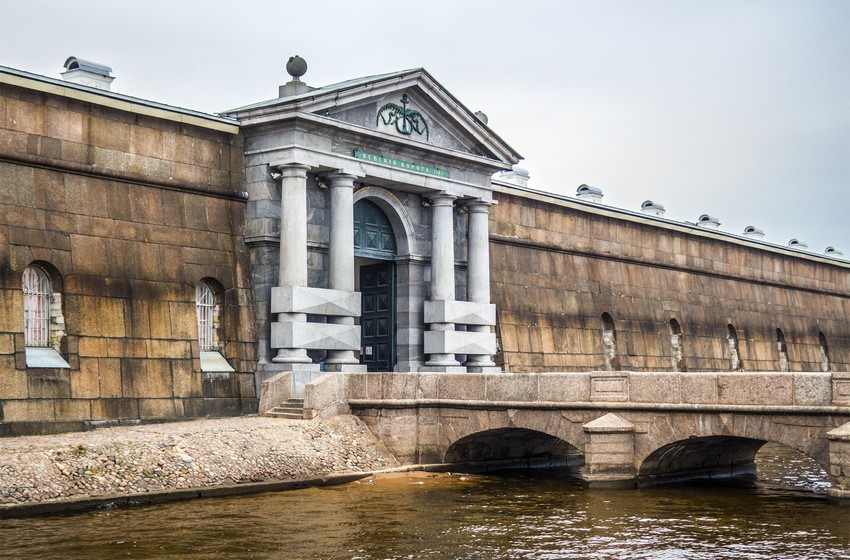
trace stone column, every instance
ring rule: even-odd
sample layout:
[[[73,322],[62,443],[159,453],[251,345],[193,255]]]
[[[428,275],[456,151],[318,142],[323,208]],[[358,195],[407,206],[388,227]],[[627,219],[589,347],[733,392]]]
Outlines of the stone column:
[[[342,173],[329,175],[331,200],[330,205],[329,281],[329,289],[354,292],[355,284],[354,280],[353,193],[355,176]],[[352,350],[329,350],[325,362],[329,371],[342,371],[352,369],[352,365],[359,366],[359,361]],[[328,320],[337,324],[354,325],[354,317],[333,317]]]
[[[307,260],[307,201],[306,194],[308,166],[297,164],[287,164],[278,167],[282,174],[281,194],[279,286],[308,286]],[[304,348],[280,348],[272,361],[276,363],[306,364],[313,363]],[[278,322],[306,322],[306,313],[279,313]]]
[[[431,301],[445,300],[450,302],[455,300],[453,204],[455,196],[442,193],[430,196],[432,219],[431,291]],[[454,367],[459,366],[459,362],[454,358],[454,354],[431,354],[426,366],[431,367]],[[429,329],[435,331],[454,331],[454,323],[432,323]]]
[[[468,211],[468,249],[467,272],[467,298],[470,302],[490,304],[490,275],[488,221],[490,202],[476,200],[466,204]],[[495,364],[489,354],[469,355],[464,365],[471,371],[483,371],[476,368],[494,368]],[[490,333],[492,327],[484,325],[469,325],[467,331]]]

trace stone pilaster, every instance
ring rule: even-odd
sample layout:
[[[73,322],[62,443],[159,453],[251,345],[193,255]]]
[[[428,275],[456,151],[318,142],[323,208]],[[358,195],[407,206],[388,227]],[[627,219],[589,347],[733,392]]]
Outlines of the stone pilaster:
[[[467,299],[471,302],[485,304],[490,304],[490,275],[488,222],[490,202],[476,200],[466,204],[468,211],[468,253],[467,276]],[[499,371],[489,354],[470,354],[465,364],[469,372],[490,372]],[[490,333],[492,328],[488,325],[470,325],[466,329],[471,332]]]
[[[331,203],[330,213],[329,272],[329,289],[353,293],[355,285],[353,222],[353,192],[355,176],[341,173],[329,175]],[[353,350],[329,350],[325,361],[327,371],[366,371],[366,366],[360,364]],[[329,317],[329,322],[342,325],[354,325],[355,318],[350,316]]]
[[[296,164],[289,164],[278,167],[282,174],[280,228],[280,261],[279,286],[307,287],[308,283],[307,268],[307,200],[306,195],[308,166]],[[308,356],[305,348],[278,348],[277,354],[272,361],[279,364],[311,364],[312,360]],[[306,323],[306,313],[279,313],[276,321],[280,323]]]
[[[453,202],[456,197],[443,193],[430,196],[432,219],[431,291],[431,301],[455,301],[454,263],[454,253]],[[429,327],[430,332],[426,332],[426,351],[431,355],[426,365],[426,370],[449,371],[462,370],[453,353],[440,352],[440,346],[446,345],[429,343],[429,334],[434,333],[430,338],[437,340],[445,340],[445,332],[454,331],[454,322],[433,322]],[[429,352],[427,346],[432,346],[436,351]]]

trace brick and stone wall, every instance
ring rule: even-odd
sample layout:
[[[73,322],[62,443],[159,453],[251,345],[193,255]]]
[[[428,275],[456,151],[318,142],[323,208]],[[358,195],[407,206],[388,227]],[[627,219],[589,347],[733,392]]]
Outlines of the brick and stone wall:
[[[256,408],[253,374],[255,359],[249,264],[243,238],[245,203],[239,194],[242,189],[242,139],[237,133],[153,115],[110,107],[111,102],[85,102],[0,83],[0,434],[82,428],[94,421],[163,419],[209,415],[239,414]],[[58,349],[71,368],[28,368],[25,357],[22,272],[33,263],[50,273],[54,292],[60,293],[64,333]],[[236,373],[201,373],[195,301],[195,286],[204,278],[219,291],[221,351]]]
[[[510,371],[580,371],[614,369],[641,371],[683,370],[688,371],[778,371],[785,368],[779,349],[777,328],[784,334],[788,371],[850,371],[850,266],[814,256],[809,259],[781,249],[767,249],[692,228],[658,225],[666,222],[619,215],[595,207],[501,188],[490,219],[492,298],[498,309],[498,330],[504,363]],[[602,317],[606,312],[613,320],[614,359],[606,359]],[[739,368],[733,368],[728,325],[734,326],[738,340]],[[676,320],[682,334],[675,339],[670,320]],[[819,334],[825,335],[827,361],[821,348]]]

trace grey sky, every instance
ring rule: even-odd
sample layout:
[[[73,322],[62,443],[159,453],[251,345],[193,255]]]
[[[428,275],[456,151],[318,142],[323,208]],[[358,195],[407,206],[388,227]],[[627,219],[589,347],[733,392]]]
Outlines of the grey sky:
[[[740,233],[747,224],[764,228],[768,241],[784,245],[792,236],[807,241],[816,253],[832,244],[850,252],[850,0],[760,1],[739,0],[599,1],[340,1],[318,0],[295,2],[248,0],[237,3],[182,1],[50,1],[3,2],[4,33],[0,35],[0,64],[57,78],[67,55],[74,55],[113,66],[115,91],[212,113],[276,96],[277,86],[287,80],[283,65],[296,52],[308,61],[307,83],[318,86],[360,76],[422,66],[471,109],[487,112],[491,127],[524,156],[533,188],[572,195],[582,182],[603,188],[607,204],[636,210],[645,198],[665,204],[670,218],[692,222],[703,212],[720,217],[723,230]]]

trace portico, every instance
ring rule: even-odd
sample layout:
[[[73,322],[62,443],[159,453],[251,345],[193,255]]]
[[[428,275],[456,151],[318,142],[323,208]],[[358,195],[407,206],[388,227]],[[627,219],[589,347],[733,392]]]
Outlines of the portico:
[[[495,306],[490,303],[488,234],[488,209],[493,203],[490,176],[517,163],[519,156],[422,69],[365,78],[313,90],[296,78],[281,88],[282,97],[229,112],[240,121],[245,136],[247,189],[249,194],[247,243],[252,254],[258,331],[258,383],[280,371],[292,371],[296,393],[323,371],[362,371],[368,369],[451,372],[499,371],[492,358],[496,351]]]

